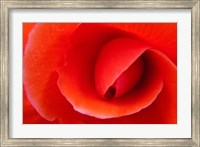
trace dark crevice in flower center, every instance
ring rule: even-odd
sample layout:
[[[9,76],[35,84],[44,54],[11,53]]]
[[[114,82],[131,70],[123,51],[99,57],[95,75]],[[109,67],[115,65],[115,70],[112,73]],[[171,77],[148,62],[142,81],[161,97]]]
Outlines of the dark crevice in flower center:
[[[142,56],[132,63],[122,74],[121,72],[121,74],[107,90],[104,94],[103,97],[106,99],[110,99],[114,98],[121,97],[128,93],[137,87],[139,82],[140,81],[142,80],[144,69],[144,61],[142,57]]]
[[[115,97],[116,92],[116,88],[112,86],[111,87],[110,86],[104,95],[105,98],[110,99],[114,97]]]

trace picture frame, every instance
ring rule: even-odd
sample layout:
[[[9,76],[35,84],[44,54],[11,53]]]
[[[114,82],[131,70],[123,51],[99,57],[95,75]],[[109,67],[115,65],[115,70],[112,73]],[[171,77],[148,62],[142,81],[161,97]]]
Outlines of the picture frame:
[[[146,1],[142,0],[134,1],[125,1],[121,0],[105,1],[82,0],[78,1],[56,1],[58,0],[50,1],[22,1],[15,0],[17,1],[1,0],[1,52],[0,56],[1,66],[1,75],[0,73],[1,81],[1,92],[0,90],[1,98],[1,146],[200,146],[200,126],[199,128],[200,120],[200,103],[199,99],[200,79],[200,70],[199,66],[200,56],[200,46],[199,42],[200,38],[199,26],[200,20],[200,0],[172,1],[168,0],[156,1]],[[192,137],[189,139],[183,139],[179,138],[173,139],[168,138],[166,139],[144,138],[134,138],[130,139],[126,138],[119,138],[121,139],[112,138],[80,139],[73,139],[69,138],[63,139],[59,139],[51,138],[45,139],[17,138],[9,138],[9,73],[9,13],[11,9],[25,9],[28,8],[35,9],[33,8],[47,9],[59,9],[64,8],[69,9],[73,8],[94,9],[118,8],[125,9],[139,9],[143,8],[148,9],[191,9],[192,21],[192,78],[192,86],[191,84],[192,94],[191,96],[192,100]]]

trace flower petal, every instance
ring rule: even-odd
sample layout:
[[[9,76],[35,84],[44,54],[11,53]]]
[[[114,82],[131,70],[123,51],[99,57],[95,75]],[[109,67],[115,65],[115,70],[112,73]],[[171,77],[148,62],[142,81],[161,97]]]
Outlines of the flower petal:
[[[68,51],[67,61],[66,65],[58,70],[59,76],[58,85],[62,93],[75,109],[81,113],[100,118],[107,118],[118,117],[131,114],[137,112],[151,104],[155,99],[162,89],[163,82],[159,75],[153,70],[148,70],[150,76],[145,76],[144,81],[145,85],[140,87],[129,95],[128,98],[115,99],[108,101],[102,99],[97,93],[95,88],[94,75],[94,69],[97,57],[100,51],[102,42],[104,44],[110,40],[118,37],[118,36],[122,37],[122,35],[126,37],[131,35],[119,31],[115,29],[105,27],[100,25],[95,25],[85,24],[78,27],[74,35],[72,49]],[[133,55],[133,62],[135,59],[135,55]],[[88,33],[90,35],[87,37]]]
[[[163,54],[155,50],[149,50],[144,53],[144,58],[146,58],[146,62],[145,66],[149,68],[145,68],[146,77],[154,77],[155,72],[156,73],[160,75],[164,81],[162,90],[152,104],[147,107],[139,112],[131,115],[116,118],[104,119],[100,119],[92,117],[82,115],[82,119],[88,123],[103,124],[176,124],[177,122],[177,90],[176,92],[177,86],[177,80],[176,73],[177,75],[176,66]],[[153,88],[155,84],[153,84],[155,83],[150,81],[149,87]],[[143,81],[141,86],[147,85]],[[155,80],[153,79],[148,79],[153,81]],[[147,91],[143,91],[144,94]],[[108,108],[104,111],[109,110]]]
[[[78,24],[37,24],[31,32],[26,48],[24,55],[24,61],[23,74],[24,72],[23,78],[28,98],[31,103],[41,116],[50,121],[56,119],[64,109],[66,102],[65,98],[61,94],[56,84],[57,80],[57,75],[56,71],[58,67],[64,65],[65,61],[66,52],[70,45],[69,42],[71,34],[74,30]]]
[[[25,90],[23,90],[23,124],[55,124],[60,123],[57,120],[53,121],[48,121],[40,116],[38,113],[30,103],[27,98]]]
[[[145,53],[148,61],[149,61],[151,65],[154,65],[157,70],[162,77],[164,83],[162,92],[161,92],[156,100],[154,105],[151,106],[155,109],[159,110],[159,114],[160,120],[162,120],[168,123],[176,123],[177,121],[177,69],[173,62],[170,61],[167,57],[167,56],[156,50],[150,50]]]
[[[159,75],[153,70],[148,70],[148,76],[145,76],[143,83],[143,85],[126,96],[110,100],[105,100],[97,94],[94,83],[91,79],[91,74],[88,69],[88,63],[85,63],[82,59],[78,64],[74,62],[79,58],[80,60],[80,56],[75,59],[70,61],[69,61],[68,65],[64,67],[59,70],[59,75],[58,84],[60,89],[62,93],[66,98],[73,106],[78,112],[99,118],[107,118],[118,117],[131,114],[137,112],[151,104],[156,98],[162,89],[163,84],[162,80]],[[78,68],[71,68],[76,67]]]
[[[143,53],[144,52],[151,47],[144,42],[136,38],[132,37],[133,38],[120,38],[114,39],[106,44],[101,51],[98,56],[95,66],[95,80],[97,91],[101,94],[99,95],[103,97],[106,92],[113,84],[120,75],[132,65]],[[119,95],[118,90],[117,88],[116,93],[118,95]],[[136,80],[138,79],[134,79],[132,80]]]
[[[23,50],[24,50],[27,43],[29,34],[31,30],[32,30],[35,25],[35,23],[23,23]]]
[[[175,65],[177,62],[177,23],[124,23],[118,24],[120,23],[115,24],[111,23],[113,24],[106,24],[108,25],[122,30],[130,32],[141,38],[155,47],[156,49],[161,51],[171,59],[174,63]]]

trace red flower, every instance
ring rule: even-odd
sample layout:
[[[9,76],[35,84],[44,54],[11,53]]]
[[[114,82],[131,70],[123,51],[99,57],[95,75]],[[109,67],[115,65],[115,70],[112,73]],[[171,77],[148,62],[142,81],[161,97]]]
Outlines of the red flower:
[[[158,124],[177,123],[177,72],[176,68],[177,56],[177,35],[176,37],[177,29],[175,23],[135,23],[117,24],[103,23],[95,24],[91,23],[79,24],[60,23],[42,24],[30,24],[26,23],[23,25],[24,35],[24,82],[24,123],[101,123],[123,123],[132,124],[136,123],[143,124],[150,124],[154,123]]]

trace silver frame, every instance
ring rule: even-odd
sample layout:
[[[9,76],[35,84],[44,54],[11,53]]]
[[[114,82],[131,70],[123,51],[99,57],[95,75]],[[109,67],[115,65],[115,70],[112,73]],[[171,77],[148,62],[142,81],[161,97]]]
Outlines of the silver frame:
[[[1,31],[1,40],[0,59],[0,96],[1,120],[0,124],[1,130],[1,139],[0,144],[2,147],[11,146],[200,146],[200,92],[199,94],[200,86],[200,43],[199,45],[200,37],[200,1],[198,0],[156,0],[152,1],[140,0],[135,1],[131,0],[113,0],[109,1],[82,0],[75,1],[63,0],[42,0],[38,1],[36,0],[32,1],[14,0],[1,0]],[[192,10],[192,67],[192,86],[191,84],[192,92],[192,138],[186,139],[153,139],[155,138],[148,139],[144,138],[134,139],[107,139],[109,138],[101,139],[26,139],[28,138],[19,139],[9,138],[9,129],[8,122],[9,114],[8,110],[9,106],[9,75],[8,77],[9,69],[8,64],[9,55],[8,57],[9,47],[8,35],[9,33],[9,10],[14,9],[21,9],[24,8],[49,8],[47,9],[56,8],[105,8],[119,8],[128,9],[149,8],[154,9],[159,8],[163,9],[167,8],[178,9],[182,9],[184,8]]]

